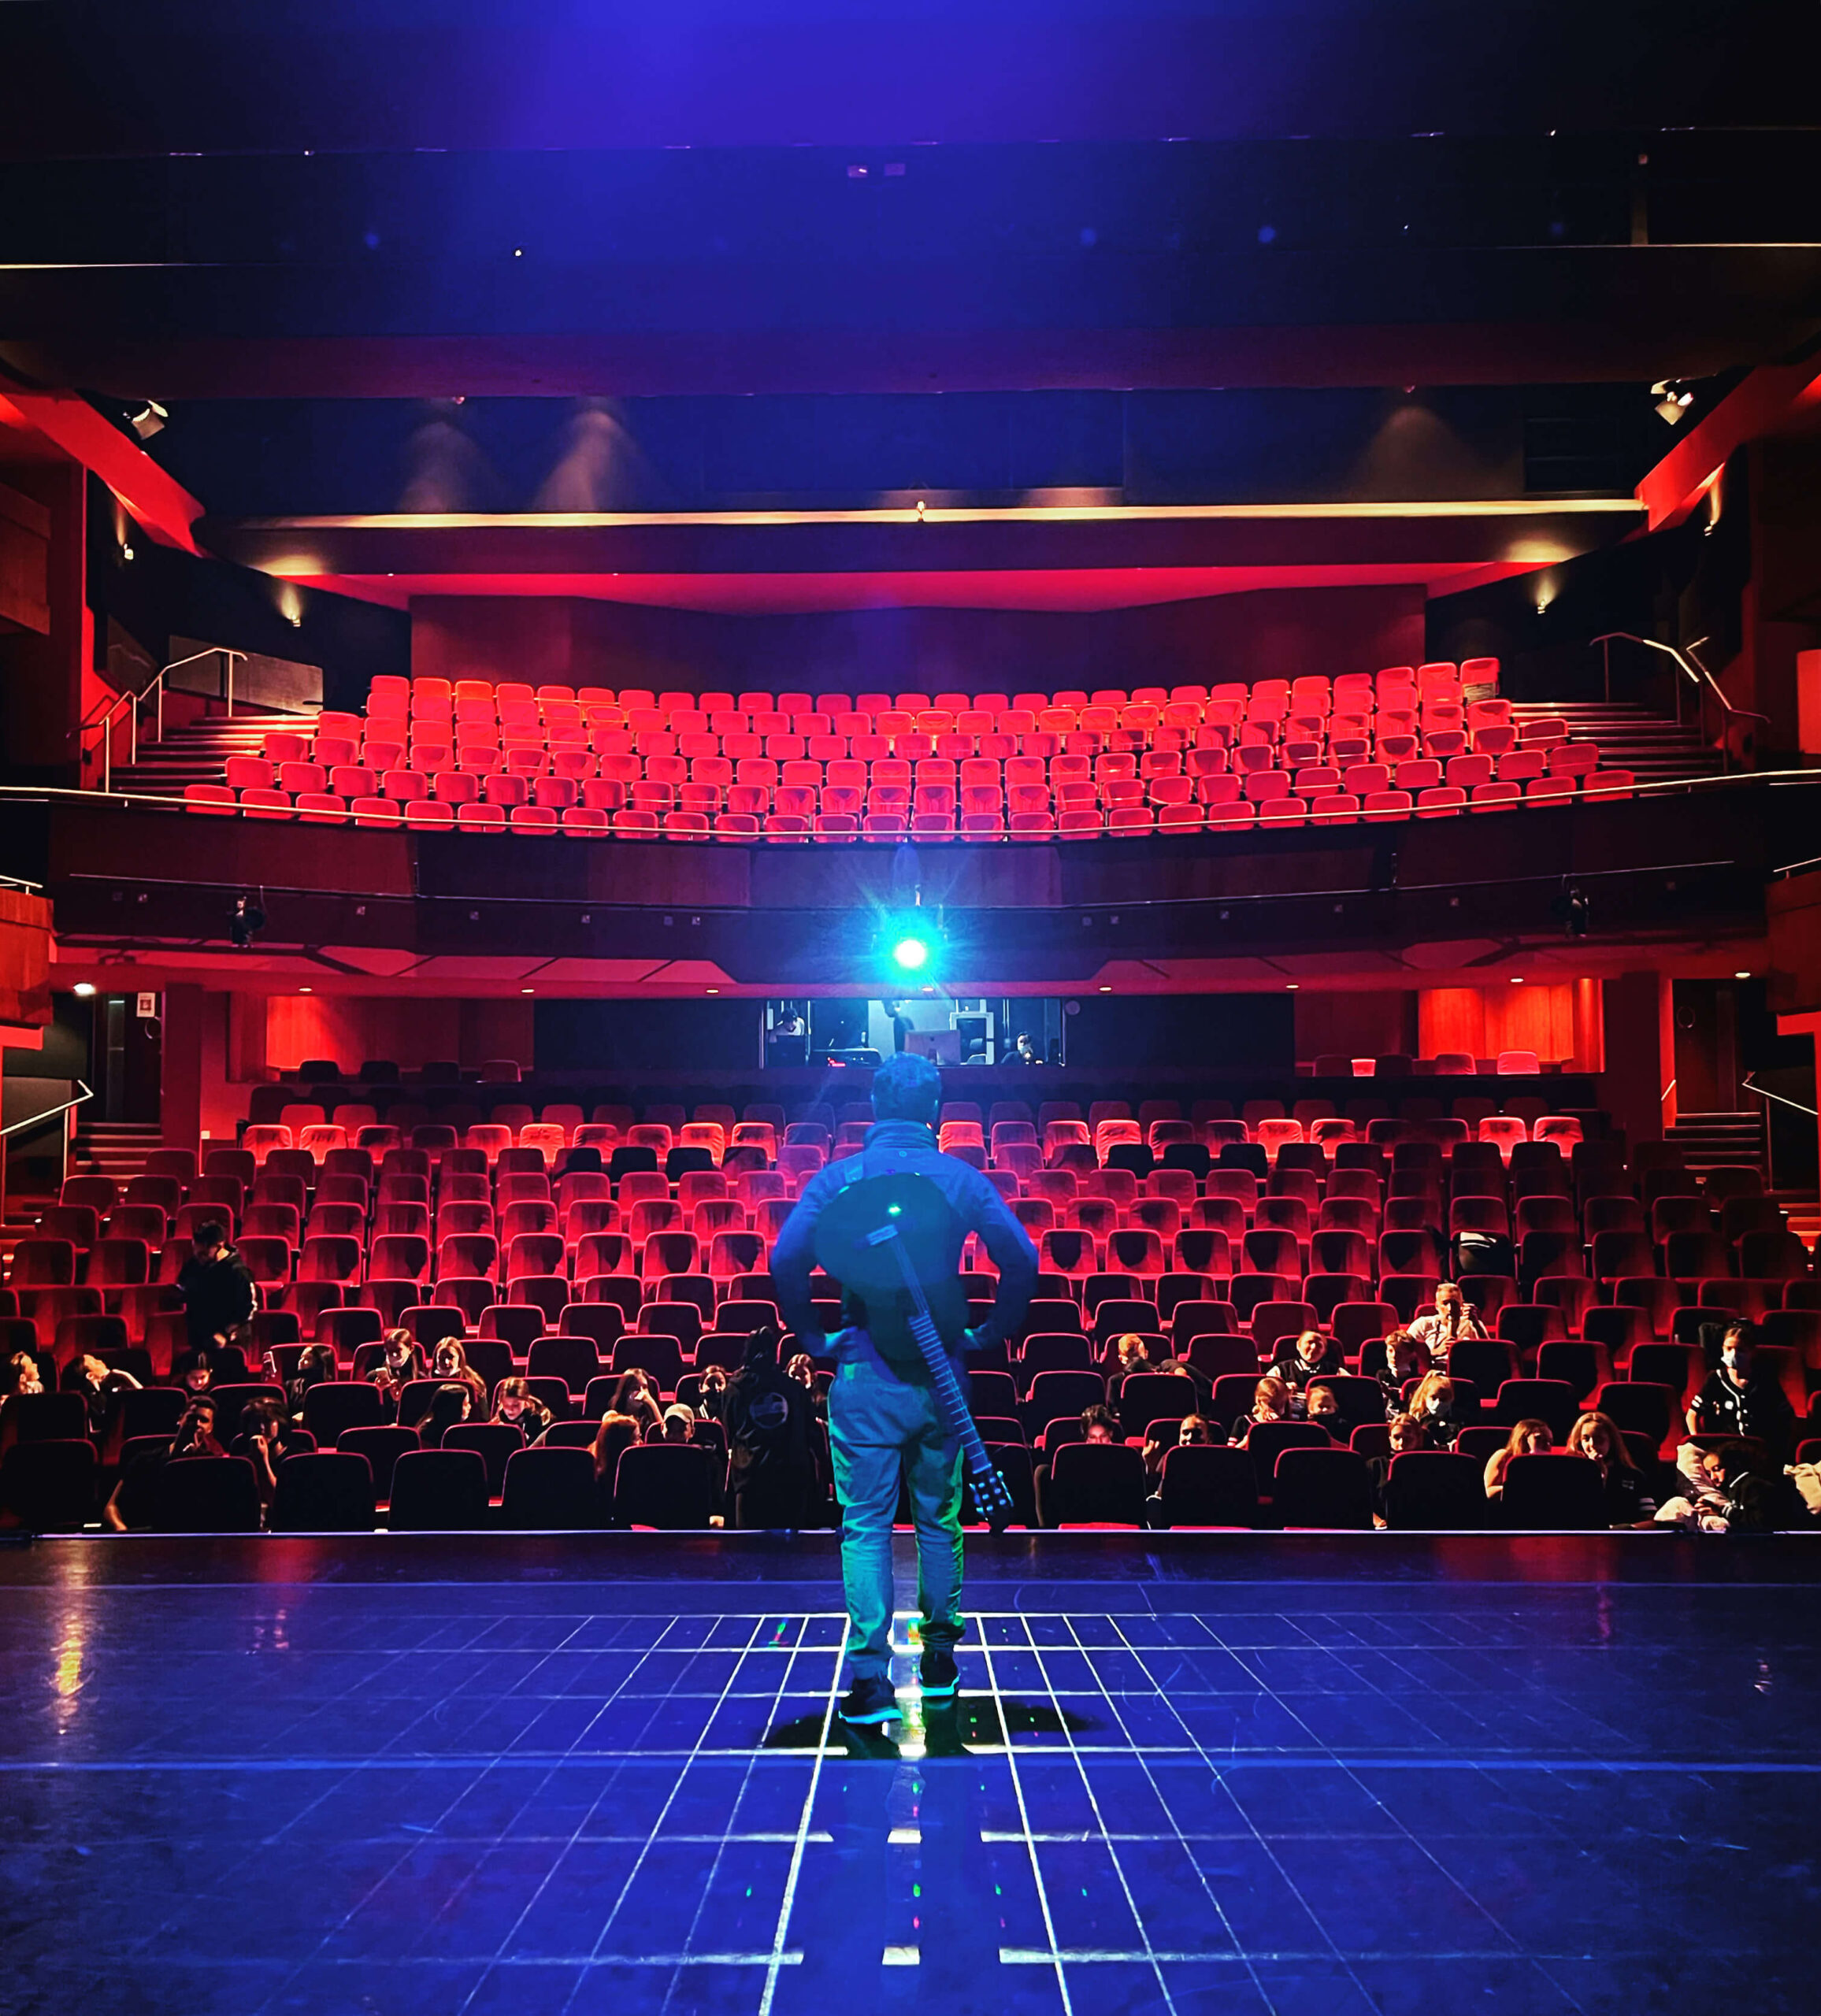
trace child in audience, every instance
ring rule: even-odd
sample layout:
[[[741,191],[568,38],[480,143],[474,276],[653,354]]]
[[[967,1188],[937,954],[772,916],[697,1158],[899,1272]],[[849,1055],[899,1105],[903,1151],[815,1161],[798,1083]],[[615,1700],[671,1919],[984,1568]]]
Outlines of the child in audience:
[[[334,1347],[325,1344],[312,1344],[304,1347],[299,1355],[296,1374],[287,1387],[287,1403],[294,1418],[301,1421],[306,1394],[314,1385],[333,1381],[337,1376],[338,1362]],[[206,1362],[191,1369],[208,1372]]]
[[[1317,1379],[1309,1384],[1302,1396],[1304,1418],[1325,1429],[1337,1442],[1345,1443],[1349,1434],[1343,1421],[1338,1395],[1333,1385],[1326,1380]]]
[[[1376,1375],[1383,1393],[1388,1420],[1408,1410],[1403,1395],[1408,1381],[1425,1378],[1433,1368],[1428,1348],[1405,1329],[1392,1330],[1384,1340],[1384,1366]]]
[[[1090,1443],[1111,1444],[1121,1443],[1123,1439],[1118,1419],[1111,1409],[1103,1404],[1094,1404],[1085,1408],[1081,1417],[1083,1431],[1083,1440]]]
[[[1686,1413],[1689,1432],[1755,1437],[1764,1443],[1776,1462],[1784,1459],[1794,1428],[1793,1410],[1778,1380],[1760,1372],[1756,1359],[1756,1330],[1749,1322],[1736,1321],[1726,1325],[1720,1336],[1719,1358]]]
[[[1502,1499],[1506,1474],[1511,1461],[1519,1455],[1552,1453],[1554,1447],[1552,1432],[1546,1421],[1528,1418],[1515,1424],[1505,1445],[1488,1458],[1485,1471],[1485,1488],[1488,1500],[1496,1502]]]
[[[1444,1373],[1431,1372],[1420,1380],[1407,1410],[1422,1423],[1437,1449],[1451,1448],[1462,1426],[1467,1425],[1461,1418],[1463,1411],[1455,1384]]]
[[[451,1380],[439,1385],[431,1399],[428,1410],[414,1423],[422,1448],[439,1448],[445,1430],[468,1421],[473,1412],[472,1390],[463,1383]]]
[[[501,1382],[496,1397],[493,1419],[497,1423],[519,1427],[528,1447],[540,1441],[551,1425],[553,1418],[551,1410],[532,1393],[528,1380],[521,1377],[511,1377]]]
[[[1152,1357],[1151,1347],[1143,1337],[1137,1333],[1123,1333],[1114,1340],[1113,1355],[1121,1377],[1152,1372],[1159,1369]]]
[[[380,1353],[366,1372],[366,1379],[378,1387],[395,1416],[402,1389],[408,1383],[428,1376],[423,1354],[411,1332],[397,1327],[384,1333]]]
[[[1571,1429],[1565,1446],[1567,1453],[1586,1458],[1600,1466],[1610,1522],[1615,1525],[1634,1525],[1650,1521],[1656,1510],[1642,1472],[1639,1469],[1622,1434],[1607,1414],[1591,1410],[1580,1416]]]
[[[656,1440],[661,1433],[662,1406],[655,1384],[643,1367],[632,1367],[621,1375],[610,1402],[610,1413],[629,1418],[636,1425],[641,1436]]]
[[[1676,1466],[1686,1485],[1686,1492],[1668,1499],[1656,1513],[1655,1522],[1708,1533],[1767,1530],[1775,1525],[1775,1487],[1771,1480],[1758,1473],[1761,1458],[1749,1443],[1734,1439],[1708,1451],[1692,1441],[1685,1443],[1677,1452]]]
[[[44,1391],[36,1358],[28,1351],[18,1351],[12,1354],[0,1369],[0,1399],[39,1395]]]
[[[463,1345],[455,1338],[447,1337],[438,1340],[431,1354],[429,1376],[442,1382],[459,1384],[469,1391],[471,1414],[484,1417],[488,1406],[488,1387],[484,1378],[469,1365]]]
[[[1254,1425],[1290,1419],[1290,1393],[1286,1382],[1274,1374],[1267,1374],[1256,1383],[1253,1408],[1234,1421],[1228,1440],[1237,1446],[1246,1446]]]
[[[1385,1520],[1386,1491],[1391,1466],[1398,1455],[1426,1450],[1431,1446],[1422,1425],[1407,1412],[1394,1415],[1389,1422],[1389,1455],[1368,1458],[1368,1467],[1373,1479],[1375,1506],[1375,1522],[1382,1525]]]
[[[1318,1330],[1311,1329],[1302,1332],[1293,1341],[1284,1340],[1278,1355],[1269,1369],[1296,1392],[1306,1388],[1309,1381],[1322,1374],[1344,1372],[1346,1361],[1340,1346]]]
[[[623,1451],[640,1440],[640,1422],[632,1415],[611,1410],[603,1415],[592,1447],[597,1481],[605,1490],[612,1491],[618,1457]]]

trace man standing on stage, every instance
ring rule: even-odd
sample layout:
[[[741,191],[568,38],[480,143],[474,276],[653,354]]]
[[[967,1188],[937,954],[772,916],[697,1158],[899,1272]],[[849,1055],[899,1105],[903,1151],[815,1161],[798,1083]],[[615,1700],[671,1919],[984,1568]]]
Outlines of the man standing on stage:
[[[925,1698],[951,1698],[958,1684],[954,1647],[960,1639],[962,1452],[959,1435],[941,1416],[928,1366],[900,1322],[879,1321],[877,1337],[868,1329],[864,1303],[845,1296],[845,1328],[826,1343],[817,1329],[809,1290],[818,1219],[848,1184],[882,1177],[926,1178],[947,1207],[946,1223],[932,1231],[942,1278],[920,1279],[952,1356],[997,1345],[1022,1321],[1036,1286],[1039,1259],[1026,1232],[980,1170],[937,1151],[933,1136],[943,1092],[940,1073],[928,1061],[907,1052],[888,1059],[873,1079],[873,1125],[860,1154],[828,1166],[805,1186],[778,1239],[770,1262],[782,1315],[804,1349],[818,1356],[831,1348],[840,1362],[829,1395],[829,1425],[836,1492],[843,1508],[842,1561],[850,1632],[851,1687],[840,1709],[849,1723],[881,1724],[898,1713],[889,1672],[893,1592],[892,1532],[901,1477],[907,1487],[917,1536],[922,1629],[919,1682]],[[942,1311],[955,1305],[962,1251],[969,1232],[977,1232],[1000,1277],[996,1302],[986,1320],[971,1333]]]

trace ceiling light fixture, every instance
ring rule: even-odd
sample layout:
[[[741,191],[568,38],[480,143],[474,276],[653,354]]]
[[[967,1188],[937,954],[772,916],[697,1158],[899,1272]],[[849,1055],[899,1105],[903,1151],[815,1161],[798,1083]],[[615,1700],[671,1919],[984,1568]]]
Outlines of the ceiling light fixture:
[[[92,998],[97,992],[96,986],[91,982],[81,981],[73,984],[72,992],[76,997],[83,999]]]
[[[1667,424],[1673,426],[1679,424],[1693,402],[1693,394],[1676,380],[1663,380],[1653,384],[1651,388],[1656,413]]]
[[[1733,976],[1735,980],[1748,980],[1752,976],[1749,970],[1735,971]],[[78,991],[81,991],[79,988]]]
[[[128,424],[136,437],[142,441],[150,439],[162,430],[169,417],[168,410],[158,402],[147,399],[141,407],[129,416]]]

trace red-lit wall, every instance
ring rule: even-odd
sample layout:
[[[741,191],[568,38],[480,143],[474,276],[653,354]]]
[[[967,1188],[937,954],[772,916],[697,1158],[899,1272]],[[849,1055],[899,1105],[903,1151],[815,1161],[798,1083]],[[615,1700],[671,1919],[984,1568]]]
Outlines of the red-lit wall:
[[[795,615],[727,616],[596,601],[534,598],[420,598],[412,603],[414,675],[696,689],[749,687],[852,691],[862,687],[1005,691],[1114,684],[1197,683],[1363,669],[1420,659],[1424,650],[1424,592],[1419,586],[1261,591],[1088,613],[946,608],[891,608]]]
[[[469,1000],[311,995],[273,996],[248,1002],[250,1031],[240,1049],[239,1069],[249,1077],[262,1065],[271,1072],[294,1069],[306,1058],[330,1058],[350,1073],[369,1059],[389,1059],[407,1069],[444,1059],[475,1067],[490,1059],[510,1058],[527,1069],[533,1064],[532,1003],[526,1000]],[[263,1010],[263,1055],[255,1053]]]
[[[1604,1067],[1598,984],[1587,980],[1513,985],[1508,980],[1481,988],[1425,990],[1419,995],[1419,1054],[1431,1058],[1443,1051],[1462,1052],[1479,1058],[1493,1058],[1504,1050],[1531,1050],[1543,1062],[1556,1062],[1594,1072]]]

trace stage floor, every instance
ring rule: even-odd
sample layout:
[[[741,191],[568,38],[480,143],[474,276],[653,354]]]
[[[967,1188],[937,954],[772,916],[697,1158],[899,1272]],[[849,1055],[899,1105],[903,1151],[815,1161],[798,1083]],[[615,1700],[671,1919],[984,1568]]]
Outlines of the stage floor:
[[[484,1536],[56,1541],[0,1551],[0,1867],[6,1896],[0,2005],[10,2016],[607,2011],[610,2016],[892,2010],[1367,2016],[1367,2012],[1812,2012],[1819,2003],[1821,1547],[1801,1538],[1743,1544],[1657,1536],[1038,1536],[970,1545],[970,1627],[958,1710],[922,1715],[906,1657],[899,1725],[862,1745],[825,1730],[843,1637],[833,1544],[825,1538]]]

